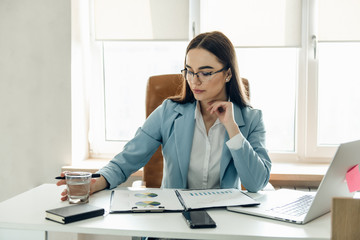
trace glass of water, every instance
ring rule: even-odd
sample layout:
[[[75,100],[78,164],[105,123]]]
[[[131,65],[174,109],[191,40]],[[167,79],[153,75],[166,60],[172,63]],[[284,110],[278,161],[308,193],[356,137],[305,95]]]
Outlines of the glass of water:
[[[87,172],[66,172],[65,175],[66,182],[68,194],[68,199],[70,204],[77,204],[88,203],[89,201],[90,187],[91,177],[91,173]]]

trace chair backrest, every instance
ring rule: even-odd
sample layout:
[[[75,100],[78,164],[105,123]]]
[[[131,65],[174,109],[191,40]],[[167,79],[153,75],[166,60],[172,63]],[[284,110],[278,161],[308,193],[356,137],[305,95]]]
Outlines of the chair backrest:
[[[146,118],[167,98],[179,94],[181,90],[182,84],[184,80],[182,74],[171,74],[165,75],[151,76],[148,80],[146,94]],[[143,174],[143,181],[145,182],[145,186],[149,188],[160,188],[163,175],[163,158],[160,146],[149,161],[144,167]],[[242,77],[242,81],[247,91],[246,91],[249,97],[249,87],[248,80]]]

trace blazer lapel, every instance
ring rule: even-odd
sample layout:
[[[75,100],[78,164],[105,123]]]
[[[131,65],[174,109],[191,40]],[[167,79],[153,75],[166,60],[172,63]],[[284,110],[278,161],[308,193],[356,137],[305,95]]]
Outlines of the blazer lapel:
[[[244,119],[242,113],[241,109],[237,105],[233,104],[233,108],[234,112],[235,122],[238,124],[239,128],[245,125]]]
[[[187,187],[187,180],[188,170],[190,159],[191,150],[193,139],[195,122],[194,115],[195,108],[196,104],[195,103],[191,104],[187,104],[179,105],[175,108],[175,111],[178,111],[181,116],[180,116],[175,120],[174,125],[175,142],[177,158],[179,162],[177,163],[179,164],[184,188]]]
[[[226,143],[229,139],[229,136],[227,132],[226,131],[224,141],[223,148],[220,165],[220,185],[221,183],[222,178],[223,179],[225,171],[230,162],[232,158],[230,151],[227,146]],[[237,105],[233,104],[233,108],[235,121],[240,129],[241,127],[245,125],[241,109]]]

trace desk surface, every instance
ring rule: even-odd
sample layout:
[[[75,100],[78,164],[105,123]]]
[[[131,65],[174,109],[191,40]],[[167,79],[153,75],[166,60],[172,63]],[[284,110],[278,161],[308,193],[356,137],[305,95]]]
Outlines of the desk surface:
[[[0,203],[0,228],[9,229],[37,230],[46,231],[68,232],[111,235],[134,236],[141,236],[196,239],[255,239],[259,240],[282,239],[330,239],[331,227],[330,214],[327,214],[304,225],[299,225],[251,216],[227,211],[223,209],[212,209],[208,211],[217,224],[217,228],[213,229],[189,229],[180,213],[140,213],[106,214],[103,216],[63,225],[45,219],[45,210],[68,205],[68,202],[60,202],[60,192],[64,189],[53,184],[44,184],[40,186]],[[92,195],[90,199],[90,204],[103,207],[108,210],[110,199],[110,190],[105,190]]]

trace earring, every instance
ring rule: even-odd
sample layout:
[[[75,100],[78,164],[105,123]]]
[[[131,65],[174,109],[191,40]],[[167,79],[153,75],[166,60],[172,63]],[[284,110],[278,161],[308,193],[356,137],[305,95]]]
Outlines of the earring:
[[[229,82],[231,80],[228,78],[226,78],[226,82]]]

